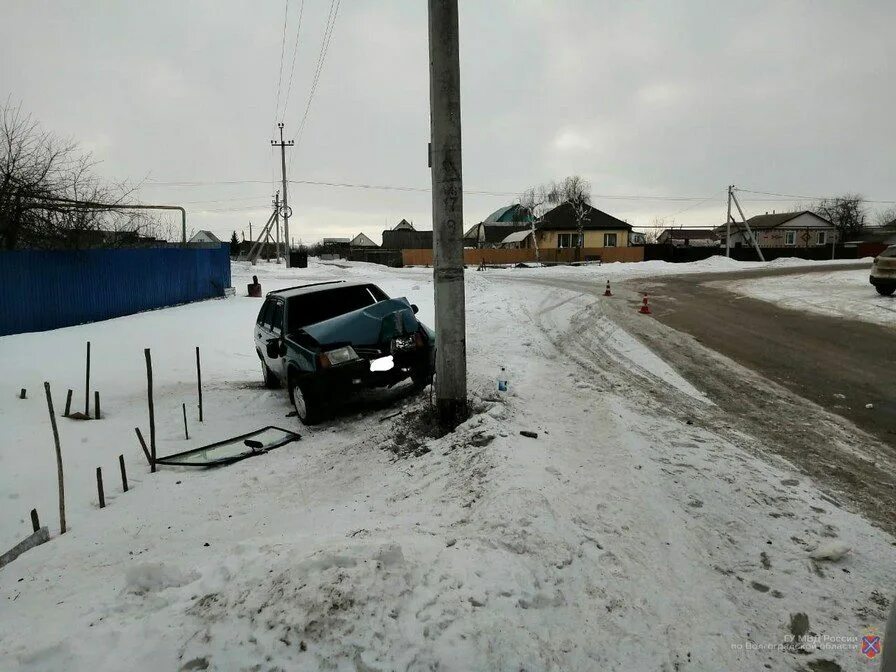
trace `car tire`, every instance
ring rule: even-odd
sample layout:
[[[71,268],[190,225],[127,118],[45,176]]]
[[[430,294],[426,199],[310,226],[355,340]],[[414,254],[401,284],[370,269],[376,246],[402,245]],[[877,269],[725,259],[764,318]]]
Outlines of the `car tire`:
[[[267,389],[276,389],[280,387],[280,382],[261,357],[261,355],[259,355],[260,362],[264,385]]]
[[[896,286],[889,285],[889,286],[876,285],[875,288],[878,293],[883,296],[889,296],[893,295],[896,290]]]
[[[319,423],[322,416],[319,402],[317,398],[299,381],[297,377],[293,376],[290,381],[290,396],[297,416],[304,425],[313,425]]]

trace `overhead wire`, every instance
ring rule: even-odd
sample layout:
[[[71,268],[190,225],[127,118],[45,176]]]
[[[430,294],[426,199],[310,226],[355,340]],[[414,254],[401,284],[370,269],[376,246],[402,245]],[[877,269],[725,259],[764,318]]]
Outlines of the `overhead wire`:
[[[300,33],[302,23],[304,7],[304,0],[301,0],[299,15],[296,28],[296,34],[293,51],[290,73],[283,111],[282,117],[286,117],[291,95],[291,91],[293,80],[299,43]]]
[[[281,91],[283,69],[283,65],[285,50],[285,45],[288,17],[289,0],[285,0],[285,6],[283,26],[281,41],[281,48],[280,61],[275,108],[275,124],[279,115]]]

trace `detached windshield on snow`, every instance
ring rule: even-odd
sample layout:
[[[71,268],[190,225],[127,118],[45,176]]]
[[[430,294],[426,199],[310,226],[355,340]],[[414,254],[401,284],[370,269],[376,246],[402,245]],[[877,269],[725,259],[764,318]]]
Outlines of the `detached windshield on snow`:
[[[308,325],[314,324],[389,299],[380,289],[373,285],[356,285],[358,286],[339,287],[309,294],[292,297],[288,299],[288,333],[292,333]]]

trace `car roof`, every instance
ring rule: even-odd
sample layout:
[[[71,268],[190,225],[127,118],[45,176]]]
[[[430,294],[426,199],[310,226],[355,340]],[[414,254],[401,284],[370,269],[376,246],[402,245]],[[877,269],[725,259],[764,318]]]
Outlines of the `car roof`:
[[[366,286],[373,283],[361,281],[353,281],[335,280],[333,281],[326,281],[285,288],[269,292],[266,296],[276,296],[288,298],[310,294],[320,291],[324,291],[338,287]]]

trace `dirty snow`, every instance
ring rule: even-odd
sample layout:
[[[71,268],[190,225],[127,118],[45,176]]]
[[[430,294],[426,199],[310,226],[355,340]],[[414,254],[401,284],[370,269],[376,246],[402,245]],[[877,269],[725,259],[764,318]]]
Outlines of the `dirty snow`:
[[[393,296],[407,296],[432,326],[432,269],[392,270],[370,264],[314,264],[306,270],[234,265],[237,296],[49,332],[0,338],[0,362],[7,388],[0,402],[0,547],[8,547],[31,530],[27,511],[36,506],[56,537],[0,570],[0,670],[410,670],[793,669],[815,659],[834,659],[846,670],[867,670],[856,640],[847,651],[783,652],[791,612],[806,612],[812,633],[858,638],[870,627],[883,628],[888,589],[896,583],[895,542],[858,516],[838,508],[799,472],[745,453],[706,427],[684,423],[662,408],[637,405],[627,391],[670,386],[697,418],[707,402],[700,391],[642,346],[632,343],[588,294],[500,279],[503,272],[467,273],[469,369],[474,415],[452,435],[430,440],[408,432],[406,418],[428,401],[400,390],[350,408],[321,426],[306,430],[292,417],[285,391],[263,389],[250,330],[260,302],[243,296],[250,274],[258,274],[264,290],[328,278],[371,278]],[[220,469],[163,468],[149,475],[132,428],[147,428],[143,347],[152,347],[160,453],[179,451],[271,424],[302,432],[303,440]],[[60,537],[55,509],[55,463],[41,381],[50,380],[58,410],[68,387],[75,389],[75,409],[83,406],[83,348],[89,338],[93,351],[92,387],[102,392],[103,421],[60,420],[70,532]],[[205,423],[196,421],[193,348],[202,346]],[[834,565],[810,559],[810,552],[835,541],[851,550]],[[95,466],[107,473],[107,509],[96,508]],[[116,469],[117,454],[124,453],[133,490],[121,494]],[[183,440],[181,403],[188,404],[191,440]],[[495,390],[498,377],[510,381],[506,394]],[[537,440],[520,436],[521,429],[538,432]],[[415,457],[397,458],[411,444]],[[14,394],[25,385],[29,399]]]
[[[879,295],[869,281],[870,265],[868,270],[844,270],[827,273],[814,273],[722,282],[716,285],[742,295],[774,303],[786,308],[869,322],[887,326],[896,326],[896,297],[886,297]]]

